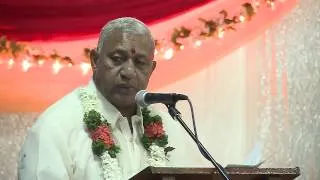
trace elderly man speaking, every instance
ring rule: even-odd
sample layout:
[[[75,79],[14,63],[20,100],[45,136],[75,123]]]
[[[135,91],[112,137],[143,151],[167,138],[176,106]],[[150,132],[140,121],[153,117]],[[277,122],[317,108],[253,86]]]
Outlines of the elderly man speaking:
[[[173,121],[168,114],[149,108],[140,108],[135,101],[135,95],[140,90],[146,89],[150,77],[157,64],[153,61],[155,46],[153,38],[145,24],[133,18],[126,17],[113,20],[106,24],[102,29],[96,51],[91,51],[91,61],[93,76],[87,86],[76,89],[49,107],[38,119],[28,133],[20,154],[20,160],[18,172],[19,180],[82,180],[127,179],[133,176],[147,166],[194,166],[202,160],[194,144],[177,122]]]

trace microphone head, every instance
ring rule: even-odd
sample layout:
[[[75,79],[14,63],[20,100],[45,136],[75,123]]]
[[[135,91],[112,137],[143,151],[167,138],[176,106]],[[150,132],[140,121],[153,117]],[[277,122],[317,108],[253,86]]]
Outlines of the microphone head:
[[[149,104],[145,102],[145,96],[148,92],[145,90],[142,90],[138,91],[138,92],[135,97],[135,100],[137,104],[138,105],[142,107],[146,107],[150,105]]]

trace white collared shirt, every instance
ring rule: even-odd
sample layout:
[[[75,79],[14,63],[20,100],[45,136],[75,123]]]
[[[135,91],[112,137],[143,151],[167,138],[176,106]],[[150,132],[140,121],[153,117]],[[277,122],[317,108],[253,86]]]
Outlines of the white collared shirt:
[[[20,154],[20,160],[18,172],[20,180],[102,180],[100,162],[99,158],[93,155],[91,147],[92,141],[85,130],[85,126],[83,122],[83,111],[79,95],[79,88],[72,92],[48,108],[38,119],[28,133]],[[102,105],[100,111],[111,125],[113,135],[121,150],[117,157],[122,173],[124,179],[128,179],[148,166],[147,161],[147,153],[140,140],[143,133],[143,127],[141,114],[139,111],[136,116],[131,117],[133,128],[132,133],[127,119],[121,115],[119,111],[104,98],[95,87],[92,80],[87,87],[94,88],[97,92],[98,99]],[[169,137],[169,145],[176,148],[172,153],[166,166],[173,167],[185,167],[198,166],[203,164],[203,159],[194,144],[178,123],[171,119],[171,117],[166,113],[154,111],[161,116],[163,120],[165,130]]]

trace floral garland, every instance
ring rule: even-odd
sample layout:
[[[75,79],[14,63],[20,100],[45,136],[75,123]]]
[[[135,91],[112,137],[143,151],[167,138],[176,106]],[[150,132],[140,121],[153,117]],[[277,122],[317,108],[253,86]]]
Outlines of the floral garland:
[[[121,149],[115,142],[112,133],[112,129],[110,125],[106,119],[97,111],[98,107],[98,101],[95,92],[89,89],[83,88],[80,91],[80,97],[84,110],[84,116],[83,120],[86,126],[87,130],[89,134],[92,139],[92,148],[93,154],[101,158],[101,164],[103,171],[103,175],[104,179],[121,180],[121,171],[120,167],[116,158]],[[162,118],[158,115],[152,116],[150,110],[143,108],[142,111],[144,131],[141,141],[144,147],[149,153],[148,164],[152,166],[163,166],[165,165],[167,153],[175,149],[167,146],[168,142],[168,137],[165,132],[163,128]]]

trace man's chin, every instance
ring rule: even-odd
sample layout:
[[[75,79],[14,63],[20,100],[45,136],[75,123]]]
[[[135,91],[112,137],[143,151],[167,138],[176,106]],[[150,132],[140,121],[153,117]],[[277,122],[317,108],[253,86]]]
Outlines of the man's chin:
[[[136,107],[135,97],[133,96],[118,95],[113,98],[113,104],[119,108],[132,108]]]

